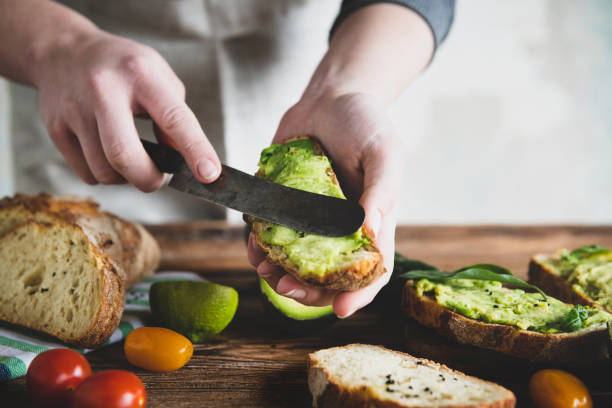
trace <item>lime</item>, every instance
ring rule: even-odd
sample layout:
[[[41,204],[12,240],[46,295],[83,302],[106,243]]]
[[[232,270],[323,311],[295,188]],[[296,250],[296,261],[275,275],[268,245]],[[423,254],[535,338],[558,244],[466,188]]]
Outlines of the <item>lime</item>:
[[[219,333],[230,323],[234,316],[238,305],[238,293],[231,287],[205,282],[183,281],[163,281],[154,283],[151,287],[149,296],[151,311],[154,319],[161,325],[176,331],[186,336],[193,342],[201,342]]]

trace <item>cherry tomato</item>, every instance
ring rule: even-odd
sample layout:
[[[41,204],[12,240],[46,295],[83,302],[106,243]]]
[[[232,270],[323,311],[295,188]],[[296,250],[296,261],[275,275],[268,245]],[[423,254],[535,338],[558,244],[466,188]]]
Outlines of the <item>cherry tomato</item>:
[[[74,389],[92,374],[90,365],[83,355],[71,349],[58,348],[45,351],[36,356],[31,362],[26,375],[26,386],[30,394],[38,405],[46,407],[57,407],[69,405]]]
[[[139,408],[146,406],[146,391],[142,382],[136,375],[130,372],[122,370],[107,370],[93,375],[83,381],[74,393],[72,407],[77,408]]]
[[[168,329],[159,327],[142,327],[131,331],[126,338],[124,345],[124,352],[127,359],[130,363],[138,367],[153,371],[167,371],[176,370],[187,364],[193,353],[193,346],[189,339],[178,333]]]
[[[592,408],[592,402],[591,397],[585,385],[576,377],[571,374],[561,370],[553,369],[545,369],[537,372],[532,376],[529,384],[530,393],[535,405],[539,408]]]

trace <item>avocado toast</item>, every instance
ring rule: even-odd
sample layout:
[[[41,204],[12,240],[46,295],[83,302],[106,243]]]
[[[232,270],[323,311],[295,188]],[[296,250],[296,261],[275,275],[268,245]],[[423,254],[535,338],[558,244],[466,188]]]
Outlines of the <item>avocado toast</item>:
[[[506,287],[500,282],[466,279],[439,279],[431,280],[424,278],[406,281],[403,289],[402,308],[405,314],[422,324],[457,342],[497,351],[533,361],[585,361],[610,358],[608,346],[610,337],[607,327],[612,319],[612,315],[600,310],[588,307],[569,305],[549,296]]]
[[[546,292],[564,301],[594,307],[612,313],[612,254],[610,250],[596,245],[592,245],[579,248],[569,252],[563,249],[552,255],[539,254],[532,258],[529,265],[529,281],[540,287]]]
[[[247,221],[251,223],[253,232],[259,245],[267,254],[267,261],[280,267],[304,283],[329,289],[349,291],[365,287],[384,273],[381,253],[363,228],[348,236],[335,238],[324,237],[293,230],[289,228],[249,217]],[[291,187],[315,193],[345,198],[331,165],[321,146],[307,135],[285,140],[282,144],[274,144],[262,151],[256,176]]]

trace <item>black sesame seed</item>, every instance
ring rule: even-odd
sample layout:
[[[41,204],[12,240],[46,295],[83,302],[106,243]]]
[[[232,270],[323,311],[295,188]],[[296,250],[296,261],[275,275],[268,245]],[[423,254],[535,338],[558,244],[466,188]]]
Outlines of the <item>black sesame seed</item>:
[[[421,361],[417,361],[416,364],[418,365],[422,365],[423,363]]]
[[[388,387],[386,389],[387,392],[392,393],[396,391]]]
[[[538,305],[537,304],[533,304],[533,307],[537,307]]]
[[[493,304],[493,308],[499,308],[499,306],[495,304],[494,306]]]
[[[41,288],[41,293],[47,292],[49,289],[50,288]]]
[[[430,388],[429,387],[425,387],[424,390],[425,392],[429,392],[430,390]]]
[[[409,389],[413,389],[413,388],[410,384],[408,387]]]
[[[387,385],[395,384],[395,381],[391,379],[387,379],[385,383]]]
[[[55,277],[57,273],[58,272],[53,272],[52,276]]]

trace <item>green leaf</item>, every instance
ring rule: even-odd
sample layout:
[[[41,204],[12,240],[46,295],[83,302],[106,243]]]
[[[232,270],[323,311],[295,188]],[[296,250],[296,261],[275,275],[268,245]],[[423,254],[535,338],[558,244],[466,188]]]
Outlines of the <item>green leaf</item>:
[[[416,260],[411,259],[404,256],[395,251],[393,276],[396,277],[400,274],[410,271],[417,270],[437,270],[437,268],[424,262]]]
[[[531,289],[536,291],[542,295],[545,300],[546,294],[536,286],[527,283],[512,275],[509,270],[500,266],[491,264],[477,264],[458,269],[453,272],[447,272],[436,270],[413,270],[402,273],[397,277],[408,279],[427,279],[437,281],[447,279],[466,279],[490,281],[495,281],[512,285],[518,287]]]
[[[597,245],[588,245],[576,249],[570,252],[565,251],[562,256],[562,259],[573,263],[577,263],[581,260],[589,257],[604,254],[608,254],[611,252],[610,249]]]
[[[581,305],[574,305],[570,310],[565,316],[561,324],[561,328],[566,331],[570,332],[578,330],[582,328],[584,320],[588,317],[588,311]]]

